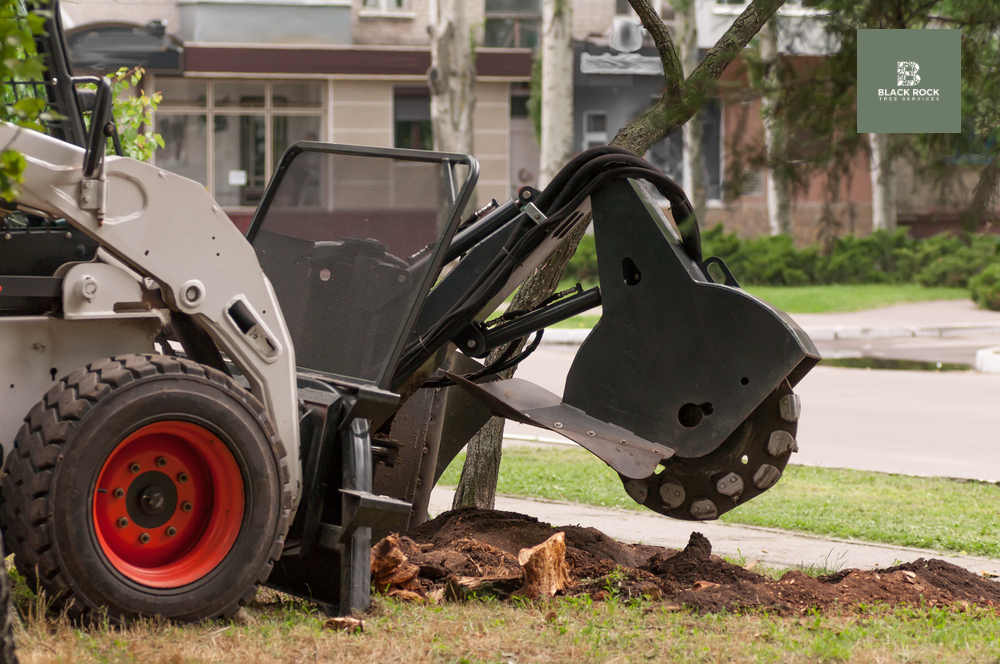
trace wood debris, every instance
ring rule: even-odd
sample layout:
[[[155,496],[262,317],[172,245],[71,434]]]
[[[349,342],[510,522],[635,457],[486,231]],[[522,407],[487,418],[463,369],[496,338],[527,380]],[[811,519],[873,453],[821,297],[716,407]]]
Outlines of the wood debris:
[[[350,633],[359,633],[364,631],[364,624],[362,620],[357,618],[344,616],[332,618],[325,622],[322,628],[337,631],[344,631]]]
[[[421,568],[408,560],[401,547],[399,536],[392,533],[372,547],[370,559],[372,582],[376,592],[405,600],[426,599],[426,594],[418,578]]]

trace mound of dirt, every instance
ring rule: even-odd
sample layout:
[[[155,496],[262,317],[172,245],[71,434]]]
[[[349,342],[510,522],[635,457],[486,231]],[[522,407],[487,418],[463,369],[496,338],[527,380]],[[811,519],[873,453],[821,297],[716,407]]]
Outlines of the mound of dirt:
[[[612,593],[625,598],[645,596],[675,606],[710,612],[746,608],[761,608],[781,613],[803,612],[810,609],[875,603],[965,607],[971,605],[1000,607],[1000,583],[976,575],[964,569],[936,559],[923,559],[886,569],[867,570],[848,569],[833,575],[814,578],[798,571],[789,571],[777,581],[711,555],[711,543],[701,533],[693,532],[684,550],[620,543],[595,529],[576,526],[554,527],[531,516],[507,512],[467,509],[447,512],[401,536],[393,536],[373,547],[372,565],[378,579],[388,580],[380,591],[398,596],[459,599],[474,594],[506,598],[522,590],[523,569],[518,562],[518,552],[541,544],[558,532],[565,533],[565,563],[571,585],[560,593],[570,595],[587,594],[600,601]],[[417,576],[407,573],[406,585],[392,586],[394,564],[420,568]]]

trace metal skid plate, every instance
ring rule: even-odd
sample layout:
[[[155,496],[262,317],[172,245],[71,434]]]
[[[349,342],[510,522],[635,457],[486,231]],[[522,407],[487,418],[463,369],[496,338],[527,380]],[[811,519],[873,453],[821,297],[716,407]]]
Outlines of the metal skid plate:
[[[659,463],[673,456],[674,451],[664,445],[649,441],[621,427],[598,420],[578,409],[566,404],[556,395],[535,384],[516,378],[481,384],[476,384],[456,374],[446,373],[455,383],[486,405],[494,414],[527,424],[545,428],[569,438],[606,462],[624,476],[631,478],[644,478],[652,475]]]

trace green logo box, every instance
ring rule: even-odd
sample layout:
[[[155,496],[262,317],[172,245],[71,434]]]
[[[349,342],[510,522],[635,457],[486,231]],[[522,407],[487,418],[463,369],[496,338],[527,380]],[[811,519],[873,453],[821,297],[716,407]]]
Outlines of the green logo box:
[[[961,31],[956,29],[858,29],[857,34],[857,132],[862,133],[959,133],[961,129]]]

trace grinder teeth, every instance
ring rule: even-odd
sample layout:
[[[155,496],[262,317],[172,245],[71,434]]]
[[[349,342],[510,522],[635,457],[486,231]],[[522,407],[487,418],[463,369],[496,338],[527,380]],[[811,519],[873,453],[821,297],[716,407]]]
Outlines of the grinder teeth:
[[[794,436],[800,405],[788,382],[782,382],[716,450],[702,457],[688,458],[675,456],[663,462],[660,472],[643,479],[622,478],[626,491],[633,499],[655,511],[676,518],[690,520],[704,520],[713,519],[769,489],[778,482],[791,454],[799,449]]]

